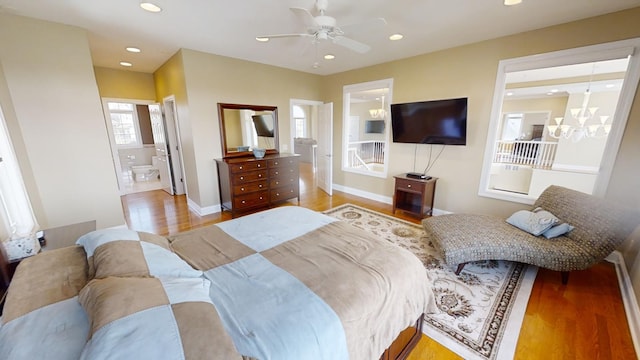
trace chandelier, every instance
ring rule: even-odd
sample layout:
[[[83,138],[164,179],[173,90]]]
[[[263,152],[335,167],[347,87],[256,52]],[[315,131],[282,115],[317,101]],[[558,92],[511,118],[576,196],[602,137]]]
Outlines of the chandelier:
[[[555,117],[555,125],[547,125],[548,133],[552,138],[559,139],[561,138],[570,139],[575,142],[579,141],[585,138],[602,138],[607,137],[611,129],[611,123],[607,123],[609,115],[602,115],[595,117],[599,107],[588,107],[591,94],[590,87],[586,90],[581,108],[574,108],[570,109],[571,116],[577,125],[568,125],[563,117]],[[588,122],[593,124],[587,125]]]
[[[376,109],[370,109],[369,112],[370,116],[375,119],[384,119],[386,115],[386,111],[384,108],[384,96],[385,95],[381,96],[381,107]]]

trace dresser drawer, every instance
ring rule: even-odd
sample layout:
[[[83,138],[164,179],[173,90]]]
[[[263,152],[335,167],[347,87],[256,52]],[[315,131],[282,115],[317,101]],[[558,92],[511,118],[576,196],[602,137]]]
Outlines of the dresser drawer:
[[[270,159],[268,160],[268,164],[269,168],[281,167],[288,166],[293,166],[297,167],[298,165],[298,158],[296,157],[289,157],[291,158]]]
[[[271,197],[270,201],[275,202],[281,200],[286,200],[298,196],[298,188],[297,184],[285,186],[277,189],[272,189],[270,193]]]
[[[270,186],[271,188],[275,188],[283,186],[292,185],[298,185],[299,178],[298,176],[294,176],[288,175],[284,174],[286,175],[274,176],[270,177],[270,182],[269,180]]]
[[[425,187],[425,183],[408,180],[397,178],[396,181],[396,189],[401,189],[406,191],[423,192]]]
[[[233,186],[233,191],[234,195],[240,195],[253,192],[262,190],[266,190],[268,185],[268,181],[266,180],[247,182],[238,184]]]
[[[299,173],[298,167],[280,167],[276,168],[269,168],[269,177],[271,178],[279,176],[296,177],[298,176],[298,171]]]
[[[250,171],[233,174],[233,185],[240,185],[245,183],[254,181],[259,180],[267,179],[267,175],[268,173],[266,169],[262,170],[256,171]]]
[[[233,203],[234,208],[240,209],[252,207],[257,206],[267,205],[269,201],[268,195],[268,191],[264,190],[266,191],[255,192],[242,195],[238,195],[234,196]]]
[[[245,162],[238,164],[229,164],[230,172],[234,174],[242,172],[249,171],[264,169],[267,167],[267,160],[259,160],[257,161],[251,161]]]

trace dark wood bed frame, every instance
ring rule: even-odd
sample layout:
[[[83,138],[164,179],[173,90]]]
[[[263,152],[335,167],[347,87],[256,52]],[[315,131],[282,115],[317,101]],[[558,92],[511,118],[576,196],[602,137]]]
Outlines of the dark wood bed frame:
[[[417,319],[415,326],[409,327],[400,333],[398,337],[394,341],[389,348],[387,348],[379,360],[402,360],[406,359],[411,351],[418,343],[422,335],[422,330],[424,314]]]

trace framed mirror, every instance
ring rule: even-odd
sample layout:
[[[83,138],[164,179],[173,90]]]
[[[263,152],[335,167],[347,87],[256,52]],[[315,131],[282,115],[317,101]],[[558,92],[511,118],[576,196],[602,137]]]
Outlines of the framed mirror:
[[[231,157],[250,156],[254,148],[261,148],[266,150],[266,154],[279,153],[277,107],[271,106],[218,103],[218,111],[220,120],[222,149],[223,157]]]
[[[640,38],[499,61],[491,119],[488,131],[479,195],[504,200],[532,204],[544,189],[550,185],[557,185],[599,196],[604,196],[611,175],[640,76],[640,59],[635,55],[640,47]]]

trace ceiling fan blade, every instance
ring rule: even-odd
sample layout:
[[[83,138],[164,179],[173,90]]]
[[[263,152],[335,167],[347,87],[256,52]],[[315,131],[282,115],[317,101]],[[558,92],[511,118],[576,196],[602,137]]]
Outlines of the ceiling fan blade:
[[[258,36],[258,38],[266,38],[273,39],[278,38],[297,37],[313,37],[313,35],[312,34],[302,33],[300,34],[280,34],[268,35]]]
[[[371,47],[368,45],[346,37],[342,36],[336,36],[333,40],[334,43],[360,53],[365,53],[371,50]]]
[[[345,34],[349,34],[353,32],[366,32],[373,31],[378,28],[382,28],[388,24],[384,18],[372,18],[363,22],[344,25],[345,26],[340,26],[340,30]]]
[[[316,20],[314,16],[311,14],[309,10],[302,8],[293,7],[289,9],[304,23],[307,28],[311,28],[318,27],[319,25]]]

